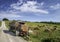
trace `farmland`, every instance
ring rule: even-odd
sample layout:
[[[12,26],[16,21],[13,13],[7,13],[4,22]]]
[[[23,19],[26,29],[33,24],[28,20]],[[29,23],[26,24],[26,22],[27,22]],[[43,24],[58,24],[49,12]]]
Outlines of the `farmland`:
[[[34,33],[29,33],[29,41],[36,42],[60,42],[60,23],[55,23],[45,22],[47,23],[43,22],[26,22],[27,27],[28,25],[29,30],[32,30],[33,32]],[[9,26],[9,21],[7,21],[5,22],[7,27],[9,28],[8,24]]]

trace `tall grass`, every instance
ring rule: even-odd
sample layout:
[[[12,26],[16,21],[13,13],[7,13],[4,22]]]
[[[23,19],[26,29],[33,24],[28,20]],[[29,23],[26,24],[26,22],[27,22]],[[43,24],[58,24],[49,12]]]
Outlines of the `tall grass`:
[[[6,27],[9,28],[9,25],[10,21],[5,21]]]
[[[0,20],[0,26],[1,28],[2,23]]]
[[[49,41],[49,42],[60,42],[59,40],[60,40],[60,25],[57,24],[47,24],[47,23],[35,23],[35,22],[28,22],[26,23],[28,25],[28,27],[31,27],[29,29],[32,29],[34,33],[29,35],[30,39],[32,42],[48,42]],[[53,29],[54,26],[57,26],[56,28],[57,28],[55,31],[50,31],[50,32],[47,31],[47,32],[45,32],[45,29],[48,28],[48,29]],[[34,30],[35,27],[40,29],[39,30]],[[44,26],[42,25],[46,25],[47,27]],[[47,39],[47,41],[43,41]],[[58,37],[59,39],[57,39]],[[38,25],[40,25],[38,26]],[[39,27],[40,26],[40,27]]]

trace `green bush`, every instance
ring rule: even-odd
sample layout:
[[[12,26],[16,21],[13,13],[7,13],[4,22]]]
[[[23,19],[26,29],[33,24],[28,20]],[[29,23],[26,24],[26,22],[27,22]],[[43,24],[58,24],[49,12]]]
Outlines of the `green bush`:
[[[43,42],[60,42],[60,38],[44,38],[40,41]]]
[[[0,27],[2,24],[1,23],[3,22],[0,21]]]
[[[3,21],[10,21],[6,18],[3,18]]]

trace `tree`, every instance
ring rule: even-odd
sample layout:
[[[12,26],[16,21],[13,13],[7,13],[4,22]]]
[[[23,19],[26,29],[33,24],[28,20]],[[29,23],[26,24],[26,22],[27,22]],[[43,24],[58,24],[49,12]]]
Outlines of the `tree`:
[[[6,18],[3,18],[3,21],[10,21]]]

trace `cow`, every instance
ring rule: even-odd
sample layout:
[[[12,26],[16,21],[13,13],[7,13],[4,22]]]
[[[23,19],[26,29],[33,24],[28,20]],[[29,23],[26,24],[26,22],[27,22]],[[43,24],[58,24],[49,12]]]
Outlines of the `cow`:
[[[28,34],[28,28],[26,24],[24,23],[26,22],[17,22],[13,23],[11,22],[9,26],[10,26],[10,30],[8,31],[14,31],[16,35],[25,36],[29,35]]]

